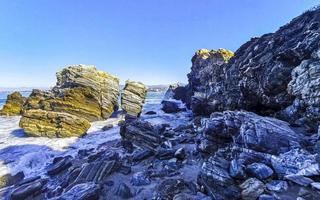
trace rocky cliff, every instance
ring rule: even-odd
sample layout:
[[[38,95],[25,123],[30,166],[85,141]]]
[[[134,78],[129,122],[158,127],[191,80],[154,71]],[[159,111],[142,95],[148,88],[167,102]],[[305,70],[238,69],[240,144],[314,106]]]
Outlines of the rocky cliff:
[[[217,51],[199,50],[192,59],[192,65],[191,72],[188,76],[189,82],[190,99],[191,108],[196,114],[207,115],[215,111],[242,109],[253,111],[262,115],[266,115],[277,116],[296,124],[303,124],[313,129],[317,127],[319,119],[318,90],[317,84],[319,80],[319,69],[320,22],[319,10],[315,9],[307,12],[296,18],[286,25],[280,28],[277,32],[263,35],[262,37],[253,38],[238,49],[233,57],[231,53],[227,53],[223,60],[223,54],[218,60],[215,55],[219,54],[219,50],[215,53]]]

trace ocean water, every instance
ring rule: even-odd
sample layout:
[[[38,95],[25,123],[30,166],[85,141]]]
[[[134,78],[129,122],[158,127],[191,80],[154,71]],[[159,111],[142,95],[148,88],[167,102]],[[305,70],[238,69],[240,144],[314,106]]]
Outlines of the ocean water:
[[[113,118],[103,121],[93,122],[90,129],[88,130],[88,134],[80,138],[73,137],[69,138],[57,138],[51,139],[43,137],[27,137],[24,132],[19,126],[20,116],[10,117],[6,117],[0,116],[0,176],[8,173],[13,174],[23,171],[26,177],[34,176],[39,174],[45,176],[44,172],[47,165],[52,161],[54,157],[68,155],[75,156],[80,149],[95,149],[106,142],[120,138],[118,122],[123,119],[123,116],[117,118]],[[174,127],[187,122],[191,112],[186,112],[175,114],[167,114],[162,111],[160,103],[164,95],[164,92],[149,92],[146,99],[141,118],[148,121],[153,124],[167,123]],[[114,124],[113,128],[107,131],[102,131],[102,127],[108,124]],[[4,103],[8,92],[0,92],[1,102]],[[156,111],[157,115],[144,115],[144,113],[151,110]],[[23,92],[23,96],[28,96],[31,92]]]

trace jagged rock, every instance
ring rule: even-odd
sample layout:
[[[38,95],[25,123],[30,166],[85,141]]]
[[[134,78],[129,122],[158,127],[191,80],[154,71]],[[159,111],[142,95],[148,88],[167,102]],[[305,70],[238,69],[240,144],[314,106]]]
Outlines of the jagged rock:
[[[212,148],[216,146],[215,150],[221,146],[225,146],[231,143],[236,146],[248,148],[256,151],[278,155],[282,152],[286,152],[295,147],[300,147],[301,137],[290,128],[287,123],[273,118],[263,117],[250,112],[234,111],[226,111],[222,113],[215,113],[211,115],[210,119],[202,121],[202,132],[206,140],[201,142],[207,142]]]
[[[65,68],[57,73],[57,85],[50,91],[44,91],[34,90],[28,99],[25,106],[26,109],[41,109],[49,111],[62,112],[68,113],[92,121],[107,119],[114,111],[118,109],[119,83],[119,79],[107,73],[97,70],[94,66],[74,65]]]
[[[187,189],[187,187],[186,182],[182,179],[168,179],[163,181],[158,185],[157,185],[155,193],[153,199],[173,199],[173,197],[177,194],[181,193],[182,191]]]
[[[282,112],[282,117],[291,121],[302,119],[317,128],[319,121],[319,101],[318,97],[319,90],[317,86],[319,83],[319,53],[320,27],[319,23],[320,15],[320,7],[306,12],[278,30],[274,33],[266,34],[260,37],[253,38],[238,49],[235,54],[228,62],[224,62],[223,58],[217,59],[219,53],[202,50],[198,51],[192,59],[192,66],[191,71],[188,75],[189,84],[188,87],[192,95],[192,110],[197,114],[209,114],[213,112],[234,109],[244,109],[264,114],[272,114]],[[224,60],[227,61],[231,56]]]
[[[47,171],[48,174],[51,175],[55,175],[59,173],[64,170],[65,170],[72,166],[71,161],[72,156],[67,156],[65,157],[58,157],[54,159],[52,164],[48,166]]]
[[[304,186],[305,186],[305,187],[310,185],[310,184],[314,182],[312,179],[299,175],[291,174],[293,175],[289,175],[285,176],[285,179],[293,182],[299,185]]]
[[[149,185],[151,182],[151,181],[145,172],[139,172],[135,173],[132,177],[131,181],[132,185],[137,186]]]
[[[288,189],[288,183],[286,181],[278,180],[272,180],[272,181],[266,184],[267,189],[270,191],[280,192],[285,191]]]
[[[162,140],[161,139],[157,129],[150,124],[149,122],[140,120],[141,119],[136,119],[131,121],[127,121],[123,124],[121,126],[120,130],[120,134],[122,138],[122,140],[127,141],[134,144],[135,145],[142,148],[146,148],[150,150],[154,150],[160,145]]]
[[[231,177],[239,179],[244,179],[246,176],[244,169],[244,167],[238,160],[234,159],[230,162],[229,171],[229,173]]]
[[[237,199],[240,197],[240,193],[239,189],[234,181],[228,172],[228,168],[230,163],[222,157],[221,157],[216,154],[215,156],[212,156],[204,163],[198,176],[198,184],[202,186],[206,189],[208,194],[214,199]]]
[[[176,101],[166,100],[164,100],[160,103],[162,104],[162,108],[161,109],[166,113],[175,113],[185,110],[181,108],[180,107],[180,103]]]
[[[4,115],[11,116],[19,115],[21,114],[23,110],[23,106],[25,101],[25,97],[22,96],[20,92],[13,92],[13,93],[8,95],[7,98],[6,102],[2,109],[0,111],[0,115]]]
[[[11,199],[14,200],[21,200],[25,199],[29,197],[33,198],[32,197],[37,195],[42,192],[45,188],[45,184],[47,183],[47,180],[43,179],[37,179],[37,180],[23,184],[24,185],[19,186],[12,191],[11,195]]]
[[[64,193],[60,196],[52,199],[53,200],[67,200],[71,199],[82,200],[98,200],[99,198],[100,186],[92,182],[87,182],[89,183],[84,183],[76,185],[66,192]]]
[[[249,165],[248,165],[246,169],[246,170],[250,176],[251,175],[261,180],[267,179],[273,175],[273,170],[269,167],[266,165],[262,163],[253,163]]]
[[[25,110],[36,109],[51,110],[50,105],[50,104],[45,102],[46,99],[53,99],[55,95],[54,94],[52,91],[48,90],[49,91],[44,91],[36,89],[33,89],[31,94],[30,95],[26,100],[24,107]]]
[[[241,197],[245,200],[255,200],[264,192],[265,186],[261,181],[255,178],[250,178],[240,185],[241,190],[242,188]]]
[[[76,136],[78,137],[84,135],[91,125],[88,120],[66,113],[56,112],[40,110],[28,110],[24,112],[24,113],[20,121],[19,126],[24,129],[25,133],[30,136],[37,136],[53,138],[56,137],[71,137]]]
[[[144,150],[135,151],[132,158],[134,162],[137,162],[145,159],[153,155],[154,155],[153,151],[152,151],[148,149],[144,149]]]
[[[124,111],[130,115],[135,116],[139,116],[142,110],[143,104],[144,104],[147,92],[147,87],[143,84],[140,82],[131,81],[127,80],[124,88],[121,93],[121,106]]]
[[[0,178],[0,188],[2,188],[10,186],[15,184],[23,180],[24,178],[24,173],[22,172],[18,172],[17,174],[13,175],[9,174],[1,175]]]
[[[175,158],[182,160],[184,160],[186,156],[186,152],[184,148],[180,148],[176,150],[174,154]]]
[[[185,104],[189,105],[190,103],[189,95],[188,92],[189,92],[186,86],[180,83],[175,83],[177,84],[170,85],[167,90],[164,96],[164,99],[167,100],[173,99],[180,100],[184,102],[188,102]]]
[[[125,183],[120,183],[122,184],[119,184],[114,193],[116,195],[124,199],[128,199],[134,196],[131,190]]]
[[[302,149],[294,149],[287,152],[283,153],[278,156],[272,156],[271,161],[272,166],[274,170],[278,177],[283,177],[287,175],[294,174],[302,175],[302,176],[306,175],[307,176],[318,175],[318,173],[314,173],[308,169],[317,169],[313,166],[317,165],[316,156],[311,154],[308,152]]]
[[[99,183],[101,181],[120,167],[120,165],[116,160],[113,160],[109,161],[98,161],[90,163],[85,163],[82,167],[81,171],[75,180],[71,185],[72,186],[80,183],[91,182]]]
[[[63,98],[64,102],[61,103],[63,104],[69,101],[67,100],[72,100],[77,101],[74,103],[70,101],[71,105],[75,106],[74,109],[70,110],[70,113],[79,115],[85,118],[91,116],[91,121],[95,120],[106,119],[116,110],[118,109],[119,83],[119,79],[105,72],[97,70],[94,66],[74,65],[76,66],[70,66],[65,68],[61,71],[57,73],[57,84],[53,91],[59,91],[59,96],[67,95]],[[80,91],[86,88],[80,97],[88,101],[82,101],[80,102],[78,98],[71,98],[74,96],[68,96],[68,92],[64,92],[63,90],[69,91],[69,88],[74,88],[76,91],[78,87]],[[96,113],[90,113],[94,111],[92,110],[97,110]],[[80,109],[83,113],[81,113],[76,109]],[[64,105],[60,105],[67,109]]]

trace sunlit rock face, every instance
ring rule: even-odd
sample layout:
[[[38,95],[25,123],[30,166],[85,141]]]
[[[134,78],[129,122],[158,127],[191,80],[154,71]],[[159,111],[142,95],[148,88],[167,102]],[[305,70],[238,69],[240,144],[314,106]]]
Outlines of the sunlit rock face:
[[[139,116],[142,110],[143,104],[144,104],[147,92],[147,88],[143,83],[134,81],[131,81],[127,80],[125,86],[121,93],[121,106],[124,111],[128,114],[132,116]]]
[[[215,51],[201,50],[196,53],[192,60],[192,65],[191,72],[188,74],[189,84],[187,88],[191,91],[190,100],[191,107],[194,113],[201,115],[208,115],[213,112],[226,110],[243,109],[256,112],[263,115],[275,115],[293,123],[298,123],[302,121],[312,128],[317,127],[318,115],[319,108],[317,96],[319,88],[316,86],[320,77],[318,71],[319,66],[320,20],[320,12],[318,8],[307,12],[296,18],[286,25],[280,28],[277,32],[263,35],[262,37],[253,38],[238,49],[232,58],[232,53],[227,53],[223,54],[226,50]]]
[[[0,111],[0,115],[14,116],[19,115],[20,115],[23,109],[23,105],[25,101],[25,98],[19,92],[15,92],[9,95],[8,95],[6,103]]]
[[[41,110],[37,109],[38,110],[27,110],[20,121],[19,125],[23,128],[25,132],[28,136],[45,137],[53,138],[58,137],[58,138],[67,137],[74,137],[74,136],[78,137],[84,135],[90,127],[90,122],[87,120],[67,113],[48,111]]]
[[[105,72],[98,70],[93,66],[75,65],[77,66],[70,66],[57,73],[57,83],[53,90],[57,95],[57,100],[52,100],[50,103],[54,111],[62,111],[86,118],[91,121],[106,119],[116,110],[118,109],[119,83],[119,79]]]
[[[87,125],[88,121],[90,122],[109,118],[114,111],[118,109],[119,83],[119,79],[107,73],[98,70],[93,66],[76,65],[64,68],[63,70],[57,73],[57,84],[52,90],[46,91],[34,90],[24,105],[25,112],[23,113],[20,125],[30,135],[54,137],[55,134],[58,137],[78,136],[83,135],[90,126]],[[36,114],[35,111],[29,112],[29,110],[34,110],[36,109],[40,110]],[[44,129],[49,130],[50,134],[46,135]],[[40,117],[42,113],[47,117]],[[66,123],[59,123],[62,119]],[[80,124],[76,124],[78,120]]]

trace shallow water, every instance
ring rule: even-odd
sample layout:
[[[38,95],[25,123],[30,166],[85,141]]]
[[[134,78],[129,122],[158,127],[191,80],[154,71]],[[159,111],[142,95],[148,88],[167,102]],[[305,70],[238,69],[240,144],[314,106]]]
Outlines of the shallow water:
[[[21,128],[19,128],[19,123],[20,117],[0,117],[0,175],[6,174],[8,173],[15,174],[20,171],[24,172],[26,177],[37,175],[44,173],[44,168],[52,161],[54,157],[64,155],[70,155],[74,156],[80,149],[94,149],[107,142],[120,138],[118,122],[123,119],[121,117],[113,118],[103,121],[93,122],[91,127],[88,131],[88,134],[81,138],[71,137],[73,138],[57,138],[51,139],[43,137],[27,137]],[[143,111],[143,113],[152,110],[158,113],[155,115],[146,115],[142,114],[141,118],[146,120],[153,124],[167,123],[173,126],[177,126],[184,123],[188,120],[189,112],[185,112],[174,115],[170,114],[166,114],[160,109],[161,107],[160,103],[165,92],[149,92],[146,101]],[[100,129],[107,124],[114,124],[113,128],[107,131],[103,131]],[[7,97],[8,92],[4,93],[0,92],[0,97]],[[27,96],[31,92],[24,92],[23,95]]]

